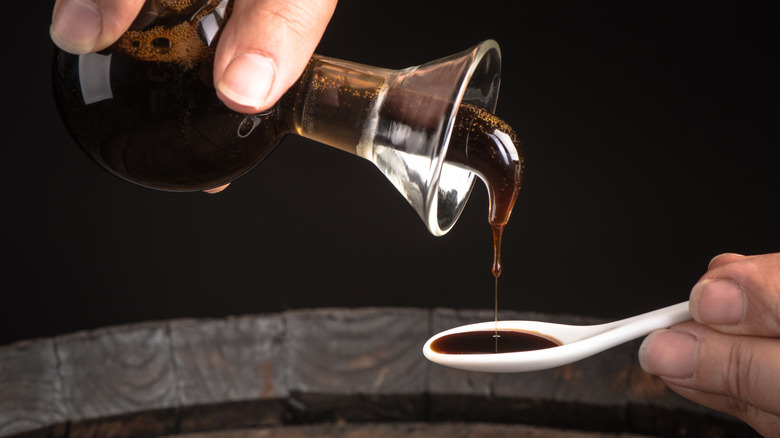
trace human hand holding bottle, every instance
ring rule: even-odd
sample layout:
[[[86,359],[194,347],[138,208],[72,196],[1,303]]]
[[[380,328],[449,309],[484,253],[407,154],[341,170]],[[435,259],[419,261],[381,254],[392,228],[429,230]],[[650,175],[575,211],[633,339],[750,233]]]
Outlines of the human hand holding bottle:
[[[218,97],[230,108],[241,113],[256,113],[271,108],[300,76],[312,55],[336,7],[336,0],[235,0],[231,18],[221,34],[214,60],[214,83]],[[146,0],[55,0],[50,35],[55,44],[65,51],[75,54],[83,54],[101,50],[111,45],[128,29]],[[223,186],[206,191],[212,193],[222,190]]]
[[[660,376],[671,389],[694,402],[739,418],[767,437],[780,437],[780,253],[747,257],[735,254],[723,254],[712,260],[706,273],[693,288],[690,297],[690,308],[694,321],[652,333],[642,344],[639,355],[641,366],[648,372]]]

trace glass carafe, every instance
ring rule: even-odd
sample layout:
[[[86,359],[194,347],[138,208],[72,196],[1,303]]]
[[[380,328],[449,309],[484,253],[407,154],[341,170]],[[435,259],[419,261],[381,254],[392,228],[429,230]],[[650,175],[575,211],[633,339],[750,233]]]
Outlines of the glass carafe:
[[[446,160],[459,106],[464,103],[493,113],[498,95],[501,57],[498,45],[490,39],[470,49],[423,65],[397,70],[371,67],[315,54],[300,79],[271,110],[258,114],[241,114],[230,110],[216,98],[212,75],[214,46],[231,10],[230,0],[148,0],[132,27],[116,44],[98,54],[74,55],[57,51],[54,64],[55,92],[60,113],[74,139],[89,156],[106,169],[124,179],[150,188],[172,191],[204,190],[227,184],[256,166],[289,134],[296,134],[368,159],[382,171],[418,213],[432,234],[440,236],[451,229],[464,207],[474,183],[475,173],[463,166]]]

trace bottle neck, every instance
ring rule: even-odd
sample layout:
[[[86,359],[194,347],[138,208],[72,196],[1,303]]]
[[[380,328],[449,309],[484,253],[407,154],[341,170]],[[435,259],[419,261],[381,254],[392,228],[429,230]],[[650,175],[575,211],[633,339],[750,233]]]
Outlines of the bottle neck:
[[[285,95],[279,103],[279,110],[282,115],[282,129],[352,154],[359,155],[359,149],[371,136],[371,128],[375,123],[383,89],[391,76],[392,71],[326,57],[314,55],[300,79]]]

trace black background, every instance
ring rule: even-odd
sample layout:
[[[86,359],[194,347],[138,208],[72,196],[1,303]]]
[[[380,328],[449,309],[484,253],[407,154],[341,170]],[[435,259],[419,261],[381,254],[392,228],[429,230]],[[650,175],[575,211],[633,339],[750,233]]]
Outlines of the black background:
[[[725,251],[760,253],[780,251],[780,225],[776,81],[777,35],[770,10],[723,1],[696,5],[673,2],[529,2],[371,1],[342,0],[317,53],[382,67],[402,69],[454,53],[492,37],[503,47],[503,78],[497,113],[517,130],[527,152],[527,178],[505,236],[504,273],[500,282],[500,308],[618,318],[684,300],[712,256]],[[122,323],[181,317],[221,316],[327,306],[387,306],[492,308],[491,242],[485,190],[478,184],[461,219],[447,236],[434,239],[398,193],[369,162],[305,139],[289,137],[263,164],[219,195],[162,193],[133,186],[96,167],[71,141],[57,115],[49,86],[53,45],[47,36],[53,0],[8,11],[3,62],[4,103],[2,152],[2,271],[0,277],[0,343]]]

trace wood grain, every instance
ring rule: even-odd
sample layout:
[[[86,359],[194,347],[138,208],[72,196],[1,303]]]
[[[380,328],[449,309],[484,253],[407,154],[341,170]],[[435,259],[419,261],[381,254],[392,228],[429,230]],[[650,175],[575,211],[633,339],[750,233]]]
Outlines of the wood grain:
[[[62,383],[58,375],[58,366],[53,339],[45,339],[18,343],[4,348],[0,348],[0,436],[10,435],[22,431],[41,429],[66,421],[68,417],[62,394]]]
[[[140,326],[117,327],[93,332],[84,332],[58,338],[57,344],[60,357],[63,382],[67,389],[66,396],[72,420],[91,419],[124,414],[130,412],[171,408],[177,406],[177,399],[170,345],[168,341],[165,324],[152,324]]]
[[[287,331],[286,354],[289,361],[289,383],[292,393],[292,415],[296,422],[329,421],[374,421],[381,417],[387,420],[418,419],[424,415],[424,393],[427,364],[421,357],[421,349],[430,332],[428,311],[417,309],[372,308],[368,309],[296,311],[285,315]]]
[[[288,313],[285,317],[287,328],[286,350],[290,364],[290,389],[306,393],[345,394],[418,394],[424,386],[426,364],[421,358],[422,346],[429,336],[428,312],[417,309],[396,309],[391,308],[344,311],[320,310]]]
[[[284,322],[281,315],[260,315],[220,319],[175,321],[171,323],[171,337],[181,405],[180,427],[183,431],[278,424],[286,408],[284,401],[288,396],[283,348],[284,334]]]
[[[395,430],[393,424],[410,423],[446,427],[453,424],[500,424],[545,427],[563,432],[576,429],[601,434],[643,434],[649,436],[680,437],[710,436],[753,437],[758,435],[739,421],[688,402],[667,389],[660,380],[644,373],[635,358],[640,341],[628,343],[576,363],[550,370],[515,374],[491,374],[457,371],[427,362],[420,348],[433,333],[465,323],[492,320],[493,311],[401,308],[303,309],[283,313],[214,319],[186,319],[119,326],[0,346],[0,437],[53,438],[169,436],[241,429],[267,435],[290,426],[290,436],[328,436],[329,425],[386,424],[385,432]],[[536,319],[570,323],[601,322],[573,316],[502,312],[501,319]],[[295,435],[293,426],[318,425],[325,435]]]
[[[74,436],[113,435],[127,436],[152,433],[164,433],[175,427],[175,419],[170,415],[149,414],[157,412],[167,412],[179,406],[175,373],[167,324],[161,323],[144,324],[114,327],[90,332],[82,332],[56,338],[65,397],[71,422],[70,434]],[[128,416],[136,414],[132,421]]]

